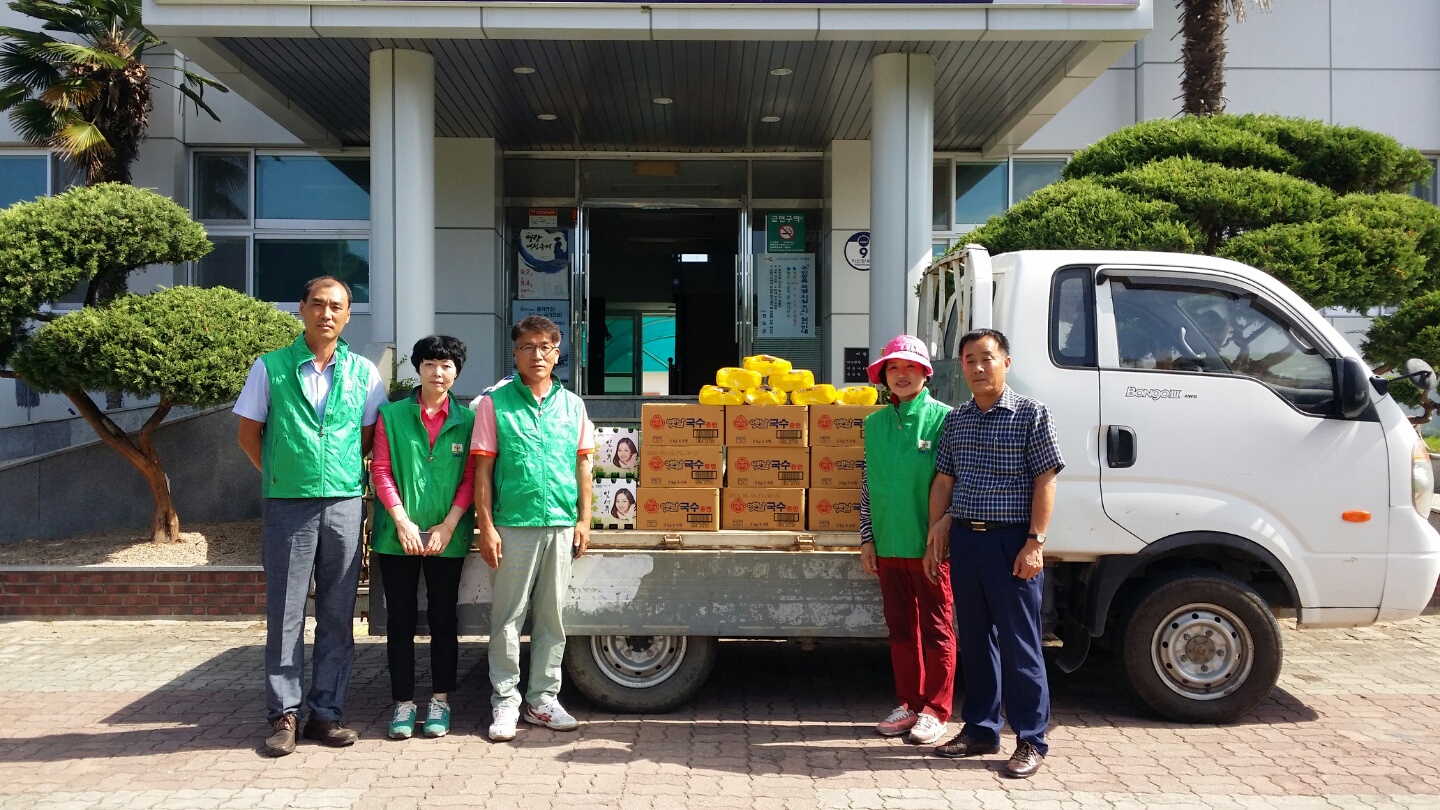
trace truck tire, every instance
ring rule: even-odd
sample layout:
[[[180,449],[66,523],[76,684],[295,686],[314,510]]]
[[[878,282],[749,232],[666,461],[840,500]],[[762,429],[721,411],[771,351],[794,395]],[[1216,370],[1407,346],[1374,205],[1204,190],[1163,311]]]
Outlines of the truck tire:
[[[568,638],[563,666],[566,679],[595,704],[619,713],[659,713],[671,711],[692,698],[705,683],[716,659],[718,644],[716,638],[703,636],[608,635],[604,636],[577,636]]]
[[[1139,701],[1166,719],[1194,723],[1227,723],[1242,717],[1269,696],[1278,679],[1283,655],[1280,628],[1269,608],[1255,590],[1239,580],[1219,572],[1195,570],[1169,576],[1145,587],[1135,598],[1124,621],[1121,638],[1126,676]]]

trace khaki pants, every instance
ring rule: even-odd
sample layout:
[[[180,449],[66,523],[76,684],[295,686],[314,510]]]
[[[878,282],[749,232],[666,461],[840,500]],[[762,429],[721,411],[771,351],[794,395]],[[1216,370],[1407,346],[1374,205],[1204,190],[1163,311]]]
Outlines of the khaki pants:
[[[555,698],[561,686],[561,665],[566,639],[562,621],[562,611],[569,585],[574,535],[574,526],[551,527],[496,527],[502,541],[502,557],[498,569],[490,570],[493,598],[488,662],[493,691],[491,702],[494,708],[518,708],[521,702],[519,661],[521,629],[528,615],[532,618],[530,653],[530,673],[523,700],[533,708]]]

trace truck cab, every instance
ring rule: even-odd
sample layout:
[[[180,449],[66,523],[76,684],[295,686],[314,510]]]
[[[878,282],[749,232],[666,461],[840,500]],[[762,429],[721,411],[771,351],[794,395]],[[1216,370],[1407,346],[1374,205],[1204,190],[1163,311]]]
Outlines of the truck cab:
[[[969,398],[958,358],[961,335],[987,326],[1007,334],[1013,358],[1009,385],[1050,405],[1065,460],[1046,548],[1050,621],[1065,644],[1058,663],[1071,670],[1083,660],[1093,637],[1111,636],[1124,654],[1126,673],[1143,703],[1174,719],[1216,722],[1237,718],[1270,693],[1280,670],[1281,645],[1275,609],[1292,610],[1300,628],[1353,626],[1415,617],[1428,603],[1440,574],[1440,538],[1427,522],[1433,481],[1427,452],[1405,414],[1342,336],[1297,295],[1262,271],[1224,259],[1195,255],[1106,251],[1023,251],[993,257],[973,244],[934,263],[923,281],[919,331],[933,353],[935,396],[952,404]]]

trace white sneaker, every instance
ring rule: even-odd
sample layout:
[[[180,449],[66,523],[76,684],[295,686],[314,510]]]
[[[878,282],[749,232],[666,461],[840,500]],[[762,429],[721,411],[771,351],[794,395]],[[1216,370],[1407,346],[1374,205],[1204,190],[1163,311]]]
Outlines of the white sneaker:
[[[526,705],[523,714],[524,721],[534,724],[545,726],[553,730],[562,731],[570,731],[578,728],[579,722],[565,710],[557,700],[553,699],[536,707]]]
[[[512,740],[516,737],[519,712],[516,708],[493,708],[492,713],[493,722],[489,728],[488,736],[493,741],[507,741]]]
[[[908,736],[908,741],[913,744],[920,745],[932,744],[938,741],[944,736],[947,724],[940,721],[935,716],[921,712],[918,717]]]

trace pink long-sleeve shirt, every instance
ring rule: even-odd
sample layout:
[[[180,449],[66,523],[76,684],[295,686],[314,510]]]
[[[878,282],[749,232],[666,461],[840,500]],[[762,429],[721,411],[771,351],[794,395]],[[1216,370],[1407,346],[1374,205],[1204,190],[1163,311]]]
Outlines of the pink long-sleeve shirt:
[[[377,420],[371,471],[376,497],[386,510],[402,503],[393,473],[383,415]],[[467,460],[464,472],[452,505],[462,509],[469,509],[473,504],[474,493],[473,489],[476,461],[473,453]],[[449,414],[450,401],[448,397],[435,414],[428,414],[422,405],[420,412],[422,423],[426,429],[431,447],[433,447]]]

